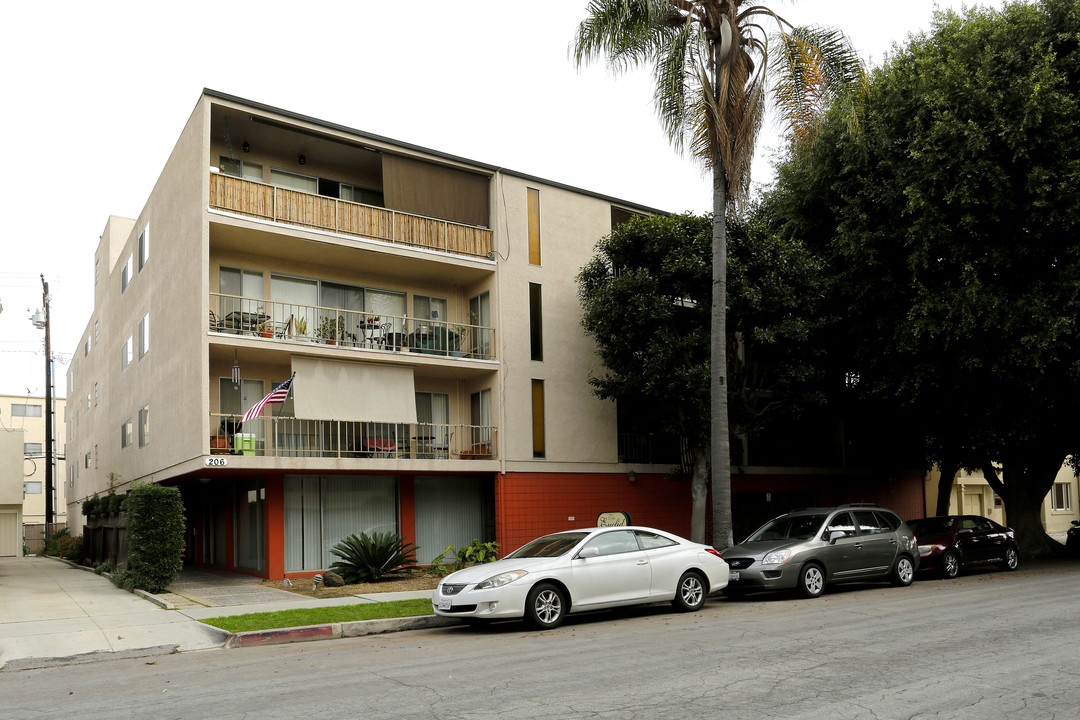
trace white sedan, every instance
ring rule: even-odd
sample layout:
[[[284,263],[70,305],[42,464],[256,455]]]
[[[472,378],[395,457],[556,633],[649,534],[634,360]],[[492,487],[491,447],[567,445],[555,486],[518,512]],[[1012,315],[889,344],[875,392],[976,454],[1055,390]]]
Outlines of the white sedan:
[[[707,596],[724,588],[728,581],[728,566],[715,549],[656,529],[631,526],[586,529],[556,533],[533,540],[501,560],[462,569],[445,577],[433,593],[434,614],[472,621],[524,618],[537,629],[557,628],[567,614],[630,605],[668,601],[681,612],[700,610]]]

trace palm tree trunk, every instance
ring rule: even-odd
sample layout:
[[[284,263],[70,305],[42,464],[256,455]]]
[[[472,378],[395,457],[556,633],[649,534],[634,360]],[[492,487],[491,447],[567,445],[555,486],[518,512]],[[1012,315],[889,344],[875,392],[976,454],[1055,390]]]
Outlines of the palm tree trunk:
[[[717,149],[713,161],[713,277],[711,319],[711,371],[710,392],[711,428],[710,432],[713,510],[713,546],[719,550],[733,545],[730,445],[728,421],[728,403],[726,341],[727,250],[726,235],[726,175]]]

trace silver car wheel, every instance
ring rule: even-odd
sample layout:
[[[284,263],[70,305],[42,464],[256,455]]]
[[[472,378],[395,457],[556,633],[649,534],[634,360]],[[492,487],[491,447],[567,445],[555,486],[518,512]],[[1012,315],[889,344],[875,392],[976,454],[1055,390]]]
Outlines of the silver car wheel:
[[[824,589],[825,583],[825,578],[822,569],[817,565],[809,565],[801,571],[799,587],[801,591],[806,597],[815,598],[821,595]]]
[[[525,612],[526,620],[535,627],[541,629],[551,629],[557,627],[564,620],[566,601],[563,593],[556,585],[549,583],[540,583],[532,588],[527,597]]]
[[[914,568],[910,558],[903,556],[898,559],[894,567],[893,576],[893,583],[899,586],[906,586],[910,585],[914,577]]]
[[[1005,560],[1003,564],[1003,569],[1011,571],[1017,569],[1019,562],[1019,556],[1017,548],[1013,547],[1008,547],[1005,552]]]
[[[680,578],[675,597],[672,601],[672,605],[680,611],[687,612],[696,611],[703,606],[705,599],[705,587],[702,579],[695,571],[687,571]]]
[[[545,590],[538,595],[535,604],[536,615],[547,625],[555,621],[561,614],[562,610],[561,603],[561,599],[554,590]]]
[[[959,556],[954,551],[949,550],[942,556],[943,573],[948,578],[954,578],[959,574],[960,566]]]

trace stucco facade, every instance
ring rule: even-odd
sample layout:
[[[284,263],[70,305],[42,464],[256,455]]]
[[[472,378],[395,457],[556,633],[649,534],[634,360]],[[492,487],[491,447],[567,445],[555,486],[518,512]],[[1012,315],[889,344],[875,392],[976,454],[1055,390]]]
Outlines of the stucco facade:
[[[970,472],[962,469],[954,479],[950,495],[949,514],[968,514],[986,517],[1004,525],[1008,525],[1004,504],[987,482],[981,471]],[[1072,520],[1080,520],[1080,507],[1076,504],[1080,488],[1076,474],[1064,463],[1054,480],[1054,486],[1043,500],[1040,515],[1045,532],[1058,534],[1066,532],[1071,526]],[[926,475],[926,515],[934,515],[937,505],[939,472],[936,468]]]

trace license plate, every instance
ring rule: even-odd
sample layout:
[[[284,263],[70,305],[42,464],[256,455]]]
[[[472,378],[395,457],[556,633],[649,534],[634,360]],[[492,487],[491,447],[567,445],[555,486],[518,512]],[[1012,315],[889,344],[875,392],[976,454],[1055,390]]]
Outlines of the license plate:
[[[729,579],[728,577],[729,582],[736,582],[740,580],[740,571],[729,571]]]
[[[452,603],[450,599],[440,599],[438,605],[438,610],[448,611],[451,609]]]

